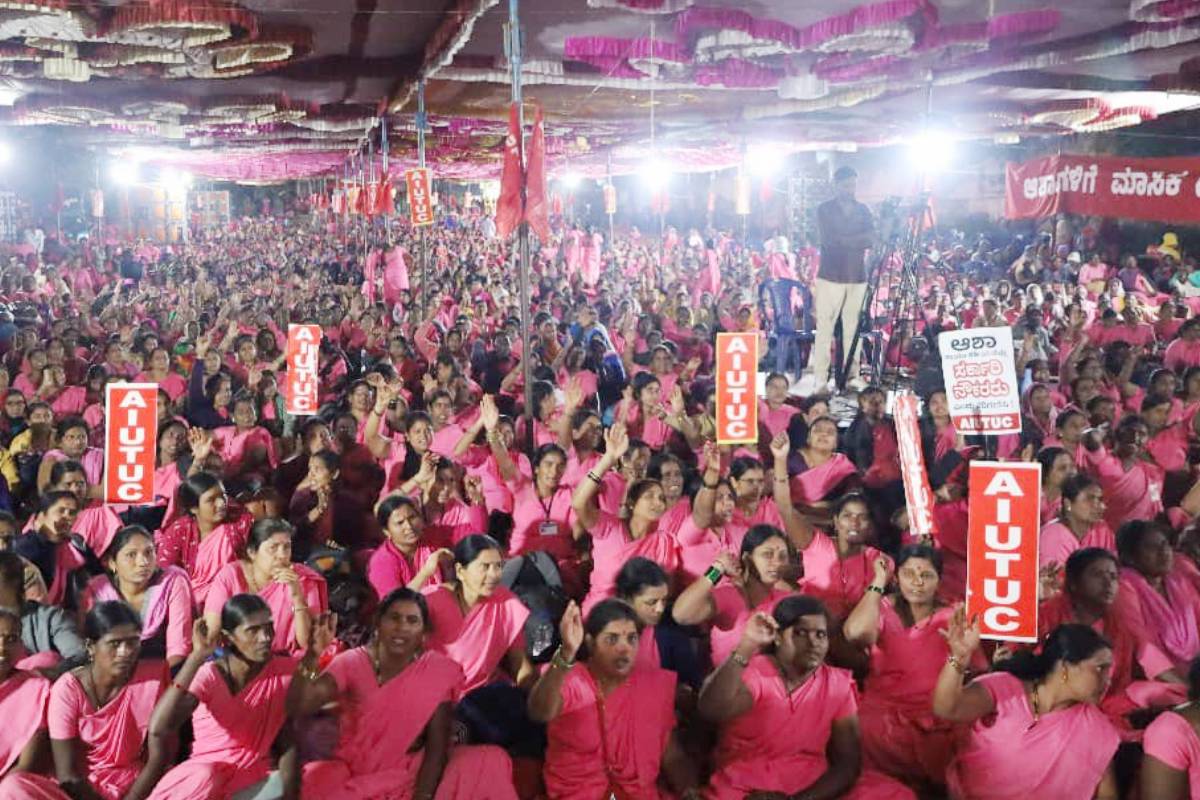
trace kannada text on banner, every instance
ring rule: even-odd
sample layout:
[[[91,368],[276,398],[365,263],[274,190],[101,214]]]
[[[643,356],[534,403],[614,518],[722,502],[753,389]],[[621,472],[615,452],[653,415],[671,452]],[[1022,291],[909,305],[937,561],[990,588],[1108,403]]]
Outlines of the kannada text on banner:
[[[1021,432],[1022,420],[1011,328],[996,327],[941,332],[938,339],[947,398],[953,424],[959,433],[997,436]]]

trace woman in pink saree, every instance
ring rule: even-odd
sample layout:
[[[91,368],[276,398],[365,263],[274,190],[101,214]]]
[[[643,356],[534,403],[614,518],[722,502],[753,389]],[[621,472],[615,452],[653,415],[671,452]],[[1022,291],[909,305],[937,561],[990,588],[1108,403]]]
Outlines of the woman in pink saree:
[[[890,577],[887,563],[881,559],[876,562],[874,579],[843,625],[846,640],[871,650],[871,662],[859,708],[863,755],[865,763],[920,790],[943,785],[946,767],[952,755],[955,737],[954,727],[933,717],[929,700],[948,651],[942,635],[954,610],[937,600],[942,564],[940,552],[926,545],[909,545],[898,553],[896,575],[899,591],[885,598],[884,593]]]
[[[285,747],[278,761],[278,773],[272,774],[271,750],[287,718],[287,698],[299,659],[272,654],[272,643],[275,637],[270,609],[259,596],[242,594],[231,599],[221,610],[219,630],[209,628],[205,619],[195,621],[191,653],[154,710],[150,726],[151,753],[158,749],[168,750],[183,723],[190,718],[195,731],[190,757],[164,775],[150,796],[156,800],[228,800],[242,791],[274,787],[274,797],[298,795],[299,775],[294,747]],[[223,645],[223,655],[213,659],[218,644]]]
[[[442,527],[426,525],[418,506],[408,497],[392,493],[379,504],[377,510],[377,520],[385,536],[384,542],[373,552],[367,565],[366,576],[379,597],[385,596],[395,589],[407,586],[418,591],[428,585],[440,585],[444,580],[444,565],[448,565],[453,556],[449,549],[450,541],[449,531]]]
[[[1176,558],[1169,539],[1161,525],[1143,520],[1133,520],[1121,526],[1117,538],[1117,547],[1122,566],[1118,604],[1134,629],[1142,632],[1147,640],[1170,658],[1178,674],[1185,674],[1192,659],[1200,655],[1200,592],[1182,558]]]
[[[700,800],[696,774],[675,736],[675,674],[652,666],[637,666],[641,628],[636,613],[622,601],[611,599],[599,602],[584,622],[577,605],[570,603],[560,623],[562,644],[527,699],[530,717],[547,725],[548,741],[543,772],[549,800],[620,797],[635,800],[659,800],[668,796],[658,786],[665,781],[681,800]]]
[[[188,477],[180,486],[177,493],[180,518],[155,534],[155,543],[159,566],[179,566],[190,575],[195,603],[202,609],[210,585],[217,574],[225,565],[236,561],[245,545],[254,517],[242,511],[231,511],[224,487],[215,475],[204,472]]]
[[[1189,669],[1188,682],[1188,703],[1158,716],[1146,729],[1143,744],[1144,755],[1140,775],[1141,797],[1159,800],[1184,800],[1200,796],[1200,680],[1200,661],[1194,661]]]
[[[1039,537],[1039,565],[1044,568],[1052,565],[1061,568],[1073,552],[1088,547],[1098,547],[1116,553],[1116,541],[1112,530],[1104,520],[1106,509],[1103,491],[1097,481],[1085,475],[1076,475],[1065,482],[1061,490],[1060,513],[1054,520],[1042,527]]]
[[[715,444],[707,443],[703,454],[705,467],[700,486],[693,499],[691,513],[675,527],[666,529],[678,542],[680,554],[679,580],[681,584],[689,586],[704,575],[722,553],[733,555],[739,553],[745,532],[735,540],[729,526],[735,507],[734,489],[729,481],[721,478],[720,453]]]
[[[862,771],[855,689],[850,672],[824,664],[829,647],[827,611],[818,599],[800,596],[783,599],[769,615],[759,611],[749,620],[737,647],[704,684],[697,709],[704,718],[721,725],[715,760],[715,770],[704,796],[710,800],[742,800],[748,796],[836,797],[851,800],[915,800],[915,795],[902,784],[878,773]]]
[[[275,636],[273,644],[275,652],[301,655],[308,647],[313,628],[313,621],[328,609],[327,585],[324,578],[309,567],[292,561],[292,540],[296,530],[285,519],[265,518],[253,524],[245,549],[245,557],[223,567],[213,580],[204,602],[204,614],[210,630],[217,630],[223,608],[229,599],[239,594],[254,594],[262,598],[271,610]]]
[[[1051,522],[1059,516],[1062,506],[1062,490],[1067,480],[1076,474],[1074,459],[1062,447],[1050,446],[1041,448],[1036,457],[1042,468],[1042,481],[1040,507],[1040,518],[1043,525]]]
[[[1126,520],[1146,520],[1155,518],[1163,509],[1162,496],[1164,481],[1164,470],[1152,461],[1146,460],[1145,448],[1149,435],[1148,427],[1139,416],[1127,416],[1122,418],[1114,433],[1115,446],[1113,452],[1095,463],[1093,473],[1100,482],[1107,505],[1106,521],[1114,529]]]
[[[318,651],[326,644],[323,627],[297,673],[288,707],[293,716],[306,716],[335,701],[340,707],[340,738],[334,759],[307,763],[303,771],[303,796],[344,800],[410,800],[414,798],[516,800],[510,757],[497,746],[452,746],[453,703],[464,681],[461,666],[441,654],[423,649],[430,616],[423,595],[403,587],[384,596],[376,613],[375,633],[369,644],[338,654],[322,674],[315,669]],[[380,714],[381,708],[404,708],[404,714]]]
[[[86,616],[84,627],[90,662],[61,676],[52,687],[49,703],[48,724],[58,783],[73,797],[110,800],[145,800],[168,762],[166,753],[155,748],[143,759],[143,751],[152,712],[169,678],[162,660],[139,661],[140,625],[136,613],[122,602],[104,602],[94,607]]]
[[[793,503],[813,516],[827,520],[831,497],[835,498],[840,488],[853,476],[857,475],[857,469],[845,454],[837,452],[838,440],[838,426],[832,418],[822,417],[812,422],[808,428],[806,441],[796,452],[790,455],[787,462],[790,479],[790,495]]]
[[[1119,742],[1118,732],[1096,705],[1106,691],[1114,657],[1109,643],[1089,626],[1063,625],[1048,634],[1038,654],[1025,650],[997,666],[997,671],[963,685],[964,674],[980,643],[979,620],[968,623],[961,606],[951,619],[946,635],[950,654],[940,672],[933,696],[933,713],[949,722],[970,725],[946,773],[951,797],[962,800],[1029,800],[1034,797],[1061,800],[1117,800],[1118,791],[1111,763]]]
[[[65,800],[66,796],[52,779],[35,771],[49,753],[46,712],[51,690],[51,683],[36,673],[17,670],[16,665],[21,655],[21,619],[12,611],[0,607],[0,715],[7,721],[0,729],[0,800]]]

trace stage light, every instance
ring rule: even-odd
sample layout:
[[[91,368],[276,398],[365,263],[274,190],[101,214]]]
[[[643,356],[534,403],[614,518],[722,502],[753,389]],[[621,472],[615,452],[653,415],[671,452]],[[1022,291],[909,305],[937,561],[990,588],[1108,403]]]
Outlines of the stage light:
[[[936,172],[946,168],[953,161],[955,146],[955,141],[950,135],[943,131],[930,129],[922,132],[908,142],[908,146],[910,158],[917,167],[927,172]]]
[[[668,166],[663,162],[656,158],[652,158],[643,164],[641,172],[641,176],[644,183],[651,189],[664,189],[670,182],[671,176],[671,172]]]
[[[11,161],[13,154],[11,146],[6,142],[0,141],[0,165],[6,164]]]
[[[579,184],[582,178],[578,173],[566,173],[560,179],[563,187],[569,190],[574,190]]]
[[[140,172],[139,165],[136,161],[130,160],[123,160],[113,162],[110,167],[110,176],[114,183],[121,186],[131,186],[139,182],[140,178]]]
[[[781,165],[781,157],[778,149],[770,145],[754,145],[747,149],[744,156],[744,164],[747,171],[757,177],[767,177],[778,171]]]

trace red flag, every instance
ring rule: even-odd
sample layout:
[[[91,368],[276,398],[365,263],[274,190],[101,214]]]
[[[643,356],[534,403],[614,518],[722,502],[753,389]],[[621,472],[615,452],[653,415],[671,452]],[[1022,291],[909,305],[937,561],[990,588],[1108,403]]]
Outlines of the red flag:
[[[380,186],[378,182],[373,181],[366,184],[365,188],[362,212],[365,215],[370,216],[377,213],[378,197]]]
[[[389,179],[385,178],[379,184],[376,198],[375,209],[375,214],[386,215],[391,215],[394,211],[392,192],[392,187]]]
[[[525,220],[543,243],[550,240],[550,230],[548,218],[548,207],[546,198],[544,125],[542,110],[539,104],[535,111],[535,119],[530,144],[526,176],[526,197]]]
[[[523,217],[522,188],[522,151],[521,133],[518,121],[518,106],[510,103],[509,124],[509,131],[505,141],[504,161],[501,180],[501,188],[496,207],[496,219],[497,235],[501,238],[507,238],[518,225]]]

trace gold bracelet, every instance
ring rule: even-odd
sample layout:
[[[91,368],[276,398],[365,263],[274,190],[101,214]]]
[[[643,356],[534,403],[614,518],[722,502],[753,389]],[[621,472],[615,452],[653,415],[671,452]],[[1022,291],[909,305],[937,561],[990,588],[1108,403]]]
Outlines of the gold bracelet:
[[[950,654],[947,658],[947,663],[952,666],[961,675],[966,674],[966,669],[959,658],[955,654]]]
[[[568,670],[573,667],[575,662],[566,658],[563,654],[561,645],[555,652],[550,662],[551,668],[558,668]]]
[[[729,659],[743,668],[749,667],[750,660],[735,650],[730,654]]]

